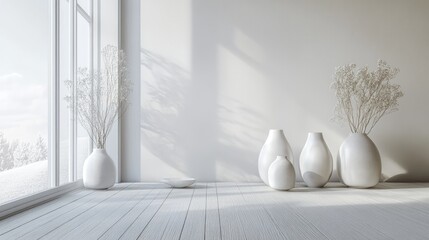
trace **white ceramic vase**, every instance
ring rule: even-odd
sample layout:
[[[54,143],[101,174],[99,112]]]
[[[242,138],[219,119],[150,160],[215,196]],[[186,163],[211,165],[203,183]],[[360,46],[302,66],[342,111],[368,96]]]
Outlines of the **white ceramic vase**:
[[[291,189],[295,187],[295,171],[293,166],[291,162],[284,156],[277,156],[276,160],[271,164],[269,168],[268,175],[269,186],[274,189],[279,190],[287,190]]]
[[[308,134],[308,137],[304,147],[301,153],[299,163],[301,175],[305,183],[310,187],[322,187],[328,182],[330,177],[332,173],[333,163],[332,156],[327,145],[324,140],[322,133],[318,132],[312,132]]]
[[[337,159],[337,166],[338,174],[342,182],[349,187],[362,188],[369,188],[374,186],[379,182],[381,174],[381,160],[379,152],[376,146],[370,138],[366,134],[358,133],[351,133],[345,140],[340,147]]]
[[[269,185],[268,178],[268,170],[271,164],[276,160],[277,156],[287,156],[290,162],[293,162],[293,155],[292,150],[289,144],[284,135],[283,130],[279,129],[270,129],[268,137],[261,150],[258,161],[258,168],[260,177],[266,185]]]
[[[111,187],[114,185],[116,178],[116,169],[113,160],[110,158],[105,149],[93,149],[93,151],[88,158],[84,161],[83,170],[83,183],[86,188],[95,189],[106,189]]]

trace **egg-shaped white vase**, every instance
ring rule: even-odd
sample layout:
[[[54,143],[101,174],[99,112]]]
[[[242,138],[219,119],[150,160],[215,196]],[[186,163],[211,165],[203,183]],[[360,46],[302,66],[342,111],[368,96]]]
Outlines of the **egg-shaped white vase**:
[[[271,129],[269,132],[268,137],[265,142],[260,152],[258,162],[258,169],[260,177],[266,185],[269,185],[268,178],[268,170],[271,164],[276,160],[277,156],[286,156],[293,163],[293,155],[292,150],[283,132],[283,130],[279,129]]]
[[[106,189],[111,187],[115,184],[116,178],[116,169],[115,165],[113,161],[107,153],[105,149],[94,149],[93,151],[84,162],[83,167],[83,181],[84,187],[92,189]]]
[[[337,159],[337,166],[338,174],[342,182],[349,187],[360,188],[369,188],[375,186],[380,180],[382,165],[381,167],[381,160],[379,152],[375,144],[366,134],[358,133],[351,133],[345,140],[340,147]]]
[[[305,183],[310,187],[323,187],[329,180],[331,176],[333,167],[333,162],[331,153],[327,145],[324,140],[322,133],[318,132],[312,132],[308,134],[308,138],[300,155],[299,163],[301,175]]]
[[[269,168],[268,175],[269,186],[274,189],[279,190],[287,190],[291,189],[295,187],[295,171],[293,166],[291,162],[284,156],[277,156],[275,161],[271,164]]]

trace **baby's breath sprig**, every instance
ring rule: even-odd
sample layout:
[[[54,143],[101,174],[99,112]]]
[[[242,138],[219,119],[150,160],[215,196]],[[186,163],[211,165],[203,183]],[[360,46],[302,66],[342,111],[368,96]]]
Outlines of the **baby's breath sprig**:
[[[367,66],[356,70],[356,64],[350,64],[343,66],[337,67],[334,76],[334,80],[331,87],[335,92],[337,99],[337,104],[335,108],[335,119],[348,122],[351,132],[356,133],[362,133],[369,134],[380,119],[385,115],[398,110],[398,99],[404,95],[399,85],[390,82],[399,72],[399,68],[393,68],[382,60],[378,60],[377,69],[374,71],[369,71]]]

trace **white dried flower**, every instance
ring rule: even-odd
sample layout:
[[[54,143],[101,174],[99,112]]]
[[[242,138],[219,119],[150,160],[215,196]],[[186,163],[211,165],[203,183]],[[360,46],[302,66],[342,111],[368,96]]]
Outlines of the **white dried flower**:
[[[78,76],[75,84],[70,80],[64,81],[70,91],[70,95],[64,98],[69,103],[69,107],[76,106],[77,117],[82,126],[88,133],[97,148],[104,148],[106,143],[107,137],[111,130],[114,122],[117,118],[121,118],[129,105],[128,98],[132,88],[131,82],[126,78],[126,63],[123,51],[118,51],[117,47],[109,45],[102,49],[103,69],[95,71],[92,73],[86,68],[82,68],[78,69]]]
[[[337,99],[337,104],[335,110],[335,117],[339,120],[347,122],[352,133],[362,133],[369,134],[380,118],[387,114],[398,110],[398,99],[404,95],[399,85],[390,82],[399,72],[399,68],[392,68],[384,61],[378,59],[377,69],[371,73],[366,66],[355,71],[357,65],[353,64],[337,67],[334,76],[334,80],[331,86],[335,91]]]

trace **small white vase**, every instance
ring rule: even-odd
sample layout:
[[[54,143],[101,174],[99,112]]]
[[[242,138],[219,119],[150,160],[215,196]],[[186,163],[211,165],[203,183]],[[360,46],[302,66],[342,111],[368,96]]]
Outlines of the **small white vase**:
[[[324,140],[322,133],[318,132],[312,132],[308,134],[308,137],[304,147],[301,153],[299,163],[300,167],[301,175],[305,183],[310,187],[322,187],[328,182],[330,177],[332,173],[333,163],[332,156],[327,145]]]
[[[284,135],[283,130],[279,129],[271,129],[267,138],[261,150],[258,161],[258,168],[260,177],[266,185],[269,185],[268,178],[268,170],[272,162],[276,160],[277,156],[287,156],[289,161],[293,162],[293,155],[292,150],[289,144]]]
[[[268,175],[269,186],[274,189],[279,190],[287,190],[291,189],[295,187],[295,171],[293,166],[291,162],[284,156],[277,156],[276,160],[273,162],[269,168]]]
[[[113,160],[110,158],[105,149],[93,149],[93,152],[89,156],[84,162],[83,169],[83,183],[86,188],[95,189],[106,189],[111,187],[114,185],[116,178],[116,169]]]
[[[351,133],[345,140],[340,147],[337,159],[337,166],[338,174],[342,182],[349,187],[362,188],[369,188],[374,186],[379,182],[381,174],[381,160],[379,152],[376,146],[370,138],[366,134],[358,133]]]

